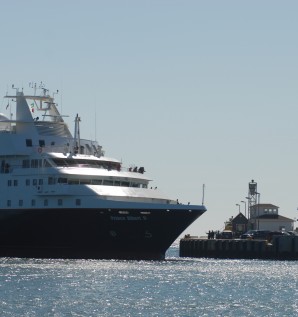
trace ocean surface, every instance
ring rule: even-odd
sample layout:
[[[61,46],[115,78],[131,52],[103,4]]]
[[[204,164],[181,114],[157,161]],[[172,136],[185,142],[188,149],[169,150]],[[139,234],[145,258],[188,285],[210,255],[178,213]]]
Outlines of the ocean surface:
[[[298,316],[298,261],[226,260],[178,258],[178,246],[173,246],[168,250],[166,260],[158,262],[150,261],[69,260],[53,260],[0,258],[0,317],[13,316],[58,316],[167,316],[176,317],[199,316],[259,316]]]

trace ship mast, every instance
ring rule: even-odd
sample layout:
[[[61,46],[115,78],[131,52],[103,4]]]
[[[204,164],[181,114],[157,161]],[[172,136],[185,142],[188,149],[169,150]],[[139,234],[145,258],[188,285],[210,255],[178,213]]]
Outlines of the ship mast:
[[[74,154],[80,153],[80,134],[79,123],[81,120],[77,113],[75,120],[75,124],[74,135],[73,150]]]

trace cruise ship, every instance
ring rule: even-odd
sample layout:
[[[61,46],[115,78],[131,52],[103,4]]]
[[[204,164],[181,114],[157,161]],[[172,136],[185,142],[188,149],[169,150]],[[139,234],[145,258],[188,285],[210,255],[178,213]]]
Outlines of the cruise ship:
[[[152,188],[144,167],[131,166],[125,169],[120,160],[107,157],[98,142],[81,138],[80,133],[80,117],[76,114],[74,122],[74,133],[72,134],[59,111],[54,99],[55,94],[51,94],[41,85],[38,90],[34,84],[31,95],[25,95],[23,91],[14,87],[13,94],[7,94],[0,118],[0,161],[1,167],[0,186],[0,257],[61,258],[86,259],[114,259],[163,260],[167,249],[185,229],[206,211],[205,205],[180,204],[177,200],[166,197],[156,188]]]

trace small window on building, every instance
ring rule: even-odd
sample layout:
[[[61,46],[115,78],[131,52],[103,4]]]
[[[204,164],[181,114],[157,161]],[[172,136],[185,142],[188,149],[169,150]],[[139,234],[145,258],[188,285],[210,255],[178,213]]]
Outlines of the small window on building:
[[[12,180],[8,180],[8,185],[9,187],[12,186]]]
[[[76,206],[81,206],[81,199],[76,199]]]
[[[11,207],[11,200],[7,200],[7,206],[10,207]]]
[[[55,144],[55,142],[53,140],[51,143],[51,146],[54,146]]]
[[[22,207],[23,205],[23,200],[19,200],[19,206]]]
[[[35,206],[36,204],[36,202],[33,198],[31,201],[31,206]]]
[[[18,186],[18,180],[14,180],[14,186]]]
[[[37,179],[33,179],[33,186],[36,186],[37,184]]]
[[[48,199],[45,199],[44,202],[44,206],[48,206]]]
[[[30,186],[30,179],[26,179],[26,186]]]
[[[26,139],[26,146],[28,147],[32,147],[32,139]]]
[[[62,199],[58,199],[58,206],[62,206],[63,204],[63,200]]]
[[[39,185],[43,185],[43,179],[39,179],[38,182]]]

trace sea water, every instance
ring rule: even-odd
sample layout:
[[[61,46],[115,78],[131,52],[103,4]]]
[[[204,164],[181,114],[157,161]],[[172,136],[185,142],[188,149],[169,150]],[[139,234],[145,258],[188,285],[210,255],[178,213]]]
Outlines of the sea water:
[[[60,260],[20,259],[4,258],[0,259],[0,316],[26,316],[30,317],[39,316],[133,316],[175,316],[179,317],[196,316],[259,316],[298,316],[298,294],[297,289],[298,261],[227,260],[178,258],[178,246],[169,248],[165,261],[119,261],[97,260]]]

